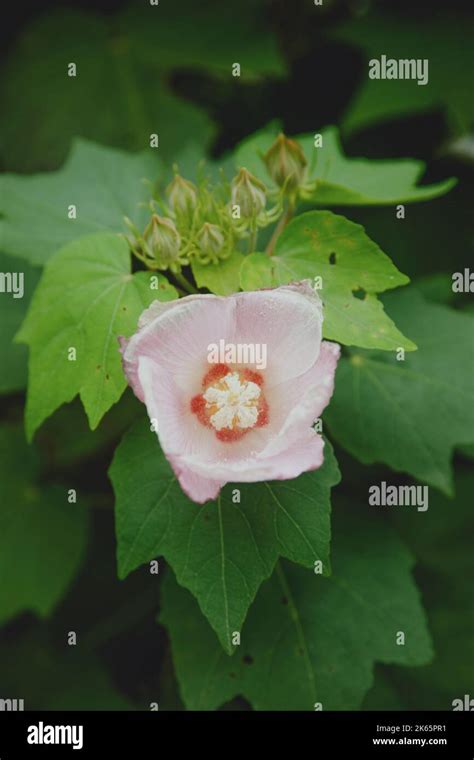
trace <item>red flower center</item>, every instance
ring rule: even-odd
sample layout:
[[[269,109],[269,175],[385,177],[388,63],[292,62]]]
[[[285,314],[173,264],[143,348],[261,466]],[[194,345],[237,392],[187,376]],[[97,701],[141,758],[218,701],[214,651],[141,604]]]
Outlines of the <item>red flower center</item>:
[[[261,373],[247,368],[233,368],[225,364],[216,364],[204,375],[202,383],[202,392],[191,399],[191,410],[203,425],[214,430],[217,438],[224,442],[232,442],[238,440],[253,429],[264,426],[268,423],[268,406],[263,391],[264,380]]]

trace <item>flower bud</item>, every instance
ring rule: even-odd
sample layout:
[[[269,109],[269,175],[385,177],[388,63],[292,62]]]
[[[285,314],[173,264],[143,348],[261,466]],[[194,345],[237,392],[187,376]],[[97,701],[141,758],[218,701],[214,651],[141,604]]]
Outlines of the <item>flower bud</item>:
[[[302,181],[307,162],[301,147],[297,142],[288,138],[281,132],[265,155],[263,159],[270,175],[277,185],[284,186],[289,191],[295,190]]]
[[[191,182],[176,174],[174,178],[167,188],[166,191],[168,198],[169,205],[174,213],[179,216],[192,214],[197,204],[198,197],[195,185]]]
[[[231,199],[232,205],[239,205],[241,216],[245,218],[256,216],[265,208],[266,202],[266,189],[264,184],[260,181],[245,168],[241,168],[238,174],[233,180],[231,186]]]
[[[178,258],[181,239],[172,219],[161,217],[157,214],[153,214],[144,232],[143,236],[148,254],[157,261],[159,268],[166,268]]]
[[[225,237],[223,232],[219,226],[206,222],[202,227],[197,236],[197,241],[201,259],[203,263],[210,261],[216,261],[223,256],[225,245]]]

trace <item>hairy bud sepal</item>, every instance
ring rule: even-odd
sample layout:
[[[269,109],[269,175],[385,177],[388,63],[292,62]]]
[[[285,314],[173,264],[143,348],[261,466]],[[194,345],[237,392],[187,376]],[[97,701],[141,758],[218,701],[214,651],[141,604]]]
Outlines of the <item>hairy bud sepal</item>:
[[[196,238],[196,258],[203,264],[216,263],[220,260],[227,258],[230,254],[232,249],[229,240],[226,236],[223,229],[218,225],[207,222],[205,222],[199,231]]]
[[[305,156],[301,147],[295,140],[288,138],[281,132],[263,157],[265,165],[270,176],[273,180],[282,190],[287,195],[295,194],[300,186],[303,182],[307,163]]]
[[[264,184],[253,175],[246,168],[241,168],[231,184],[231,205],[239,207],[242,219],[250,219],[255,218],[265,209],[266,203],[266,188]]]
[[[170,213],[174,215],[178,221],[190,223],[195,209],[198,203],[198,195],[196,186],[190,181],[185,179],[176,173],[174,178],[167,188],[166,191]]]

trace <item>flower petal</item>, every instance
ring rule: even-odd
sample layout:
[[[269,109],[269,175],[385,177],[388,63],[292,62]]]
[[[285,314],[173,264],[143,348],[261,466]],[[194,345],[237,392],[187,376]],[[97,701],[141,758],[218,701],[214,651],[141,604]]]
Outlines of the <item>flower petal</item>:
[[[198,392],[202,376],[208,367],[208,346],[219,341],[223,334],[228,335],[230,340],[234,339],[235,317],[235,303],[232,299],[209,295],[197,295],[167,303],[155,302],[141,315],[138,332],[128,341],[122,341],[123,366],[129,382],[140,400],[144,401],[144,394],[138,378],[138,357],[148,356],[173,375],[176,384],[189,392]]]
[[[265,450],[254,456],[228,461],[215,461],[203,460],[197,455],[186,455],[174,454],[169,458],[175,472],[179,469],[182,473],[186,469],[202,478],[220,478],[223,484],[229,482],[257,482],[267,480],[280,480],[296,478],[303,472],[316,469],[322,465],[324,441],[312,428],[308,428],[297,442],[277,454],[266,456]]]
[[[274,436],[268,445],[267,451],[275,453],[281,451],[298,438],[302,429],[312,426],[314,422],[321,414],[330,401],[334,388],[335,373],[340,353],[340,345],[323,340],[317,362],[303,375],[291,380],[287,380],[272,389],[269,395],[269,403],[273,411],[272,427],[278,428],[278,434]]]
[[[241,293],[236,295],[236,339],[238,343],[266,345],[267,363],[265,374],[267,387],[302,374],[312,366],[318,357],[322,334],[322,306],[320,298],[310,286],[308,280],[303,282],[274,289]]]

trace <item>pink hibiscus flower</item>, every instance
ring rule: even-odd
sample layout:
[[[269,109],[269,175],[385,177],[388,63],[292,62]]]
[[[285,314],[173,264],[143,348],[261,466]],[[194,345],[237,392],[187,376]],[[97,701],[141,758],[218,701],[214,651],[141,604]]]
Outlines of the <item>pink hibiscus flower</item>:
[[[331,398],[340,346],[322,340],[322,304],[307,280],[274,289],[238,293],[232,296],[194,295],[168,303],[154,302],[141,316],[136,334],[129,339],[120,338],[125,373],[137,397],[146,404],[150,419],[154,422],[162,448],[186,494],[198,504],[213,499],[227,482],[249,482],[292,478],[322,465],[324,441],[312,426]]]

